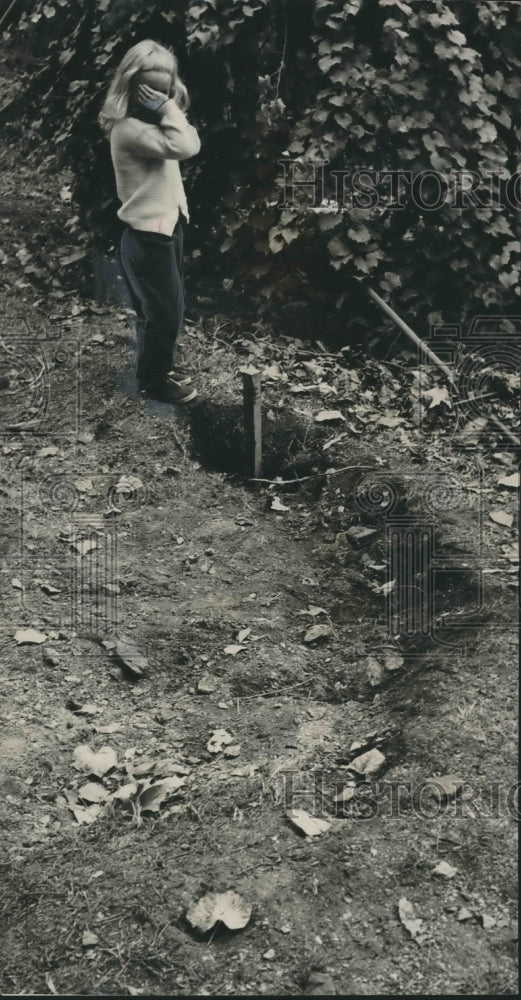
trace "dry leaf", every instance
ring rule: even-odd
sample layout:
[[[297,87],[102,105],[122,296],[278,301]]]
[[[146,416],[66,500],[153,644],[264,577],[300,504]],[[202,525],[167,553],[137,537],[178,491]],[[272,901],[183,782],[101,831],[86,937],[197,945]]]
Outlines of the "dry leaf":
[[[244,928],[249,922],[251,915],[251,906],[237,893],[232,890],[218,894],[210,894],[202,898],[188,909],[186,916],[191,926],[202,932],[210,931],[220,921],[232,930],[238,930]]]
[[[197,686],[197,692],[204,694],[209,694],[213,693],[216,689],[217,685],[215,679],[208,674],[204,674],[199,680]]]
[[[304,637],[304,642],[307,644],[311,644],[320,640],[326,639],[330,637],[332,633],[330,626],[323,624],[318,624],[311,627],[306,633]]]
[[[143,676],[148,667],[148,661],[138,650],[131,641],[119,639],[112,650],[112,655],[113,659],[129,671],[133,677],[139,678]]]
[[[286,816],[290,821],[294,825],[308,836],[316,836],[322,834],[330,828],[331,823],[325,820],[319,819],[312,816],[305,810],[301,809],[291,809],[286,811]]]
[[[72,542],[72,546],[81,557],[96,549],[99,547],[96,539],[92,538],[85,538]]]
[[[109,798],[109,792],[101,785],[95,782],[88,782],[78,789],[78,797],[87,802],[95,804],[106,802]]]
[[[138,794],[138,801],[142,811],[158,812],[164,801],[185,784],[186,778],[182,777],[172,776],[163,780],[147,786]]]
[[[457,868],[451,865],[445,861],[440,861],[436,867],[433,870],[432,874],[448,879],[453,878],[457,872]]]
[[[438,406],[443,402],[449,406],[451,405],[449,392],[445,386],[441,387],[435,387],[424,391],[423,393],[424,397],[430,400],[429,409]]]
[[[426,932],[423,928],[423,920],[415,917],[414,908],[412,903],[404,897],[399,900],[398,907],[399,916],[402,924],[416,942],[420,945],[426,940],[428,936]]]
[[[339,794],[334,797],[334,801],[338,803],[343,803],[351,801],[356,795],[356,786],[352,784],[345,787]]]
[[[117,765],[117,757],[115,752],[111,747],[106,746],[95,752],[87,744],[82,744],[77,746],[74,752],[75,769],[81,770],[101,778],[105,774]]]
[[[345,418],[341,412],[337,410],[321,410],[315,417],[315,422],[323,423],[329,423],[341,421],[345,421]]]
[[[505,511],[500,510],[496,510],[489,513],[489,516],[495,523],[509,527],[513,526],[513,516]]]
[[[240,630],[236,637],[239,644],[244,642],[244,641],[251,633],[251,628],[247,628]]]
[[[97,935],[92,932],[87,930],[83,933],[82,940],[82,947],[87,948],[94,947],[99,944],[99,939]]]
[[[207,750],[211,753],[218,753],[222,751],[225,746],[228,746],[233,743],[234,738],[226,731],[222,729],[218,729],[213,732],[211,737],[207,744]]]
[[[79,825],[87,825],[93,823],[101,815],[103,810],[101,805],[97,804],[92,804],[87,807],[83,807],[78,804],[70,803],[69,802],[68,807],[73,814]]]
[[[432,794],[440,798],[449,798],[455,795],[463,785],[462,779],[455,775],[450,774],[427,779],[425,783],[432,790]]]
[[[520,487],[520,476],[519,471],[509,476],[504,477],[498,480],[498,484],[504,486],[515,489]]]
[[[234,656],[246,648],[245,646],[238,644],[231,644],[224,648],[224,652],[226,655],[230,655]]]
[[[117,800],[123,802],[123,803],[128,802],[135,796],[138,790],[138,785],[134,780],[121,786],[110,796],[111,800]]]
[[[236,757],[240,755],[241,749],[239,744],[233,744],[228,746],[223,749],[223,755],[226,757]]]
[[[128,476],[121,476],[115,487],[115,493],[124,493],[126,494],[130,492],[143,489],[143,484],[142,480],[135,476],[132,475]]]
[[[349,769],[366,776],[371,777],[375,775],[381,770],[386,758],[378,749],[372,749],[354,759],[349,765]]]
[[[46,641],[48,637],[43,633],[31,628],[27,629],[20,629],[16,631],[14,638],[18,645],[27,644],[40,644]]]
[[[93,484],[91,477],[80,477],[74,481],[74,485],[78,492],[90,492],[94,489]]]

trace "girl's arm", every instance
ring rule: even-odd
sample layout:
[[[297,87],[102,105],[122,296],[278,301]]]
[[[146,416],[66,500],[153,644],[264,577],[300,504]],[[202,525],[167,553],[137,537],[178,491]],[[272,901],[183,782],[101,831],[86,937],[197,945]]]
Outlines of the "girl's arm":
[[[138,91],[139,107],[143,110],[146,121],[157,123],[138,127],[136,118],[127,119],[127,143],[132,146],[133,152],[146,158],[183,160],[197,154],[200,149],[200,141],[196,129],[189,124],[183,112],[174,101],[148,87],[140,87]]]

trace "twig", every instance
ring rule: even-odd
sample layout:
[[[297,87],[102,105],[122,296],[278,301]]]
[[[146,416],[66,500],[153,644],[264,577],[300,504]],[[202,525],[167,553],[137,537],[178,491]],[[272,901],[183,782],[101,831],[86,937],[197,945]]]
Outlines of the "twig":
[[[283,47],[280,66],[279,66],[277,79],[275,99],[278,99],[279,95],[279,91],[281,80],[282,71],[285,65],[285,60],[287,44],[287,30],[288,26],[287,21],[287,8],[285,14],[285,21],[284,38]]]
[[[318,474],[301,477],[289,480],[272,480],[259,478],[250,480],[251,481],[269,484],[279,486],[290,485],[311,480],[323,478],[325,476],[329,476],[352,470],[368,470],[375,468],[374,466],[360,466],[356,465],[330,470],[326,470],[323,472]]]

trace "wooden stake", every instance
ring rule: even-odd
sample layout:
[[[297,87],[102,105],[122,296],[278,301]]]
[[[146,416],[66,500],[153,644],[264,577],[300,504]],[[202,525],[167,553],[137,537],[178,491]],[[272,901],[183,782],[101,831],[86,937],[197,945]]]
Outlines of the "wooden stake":
[[[261,475],[262,467],[262,434],[261,411],[261,375],[252,365],[242,370],[243,380],[243,394],[244,420],[246,443],[246,470],[248,475],[256,479]]]

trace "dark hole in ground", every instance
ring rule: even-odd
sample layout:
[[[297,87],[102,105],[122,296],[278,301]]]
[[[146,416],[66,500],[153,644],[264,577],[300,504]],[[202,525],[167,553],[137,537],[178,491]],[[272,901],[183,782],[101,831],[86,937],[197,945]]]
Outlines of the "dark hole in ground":
[[[215,471],[233,473],[249,478],[242,406],[238,404],[216,403],[206,398],[192,403],[186,415],[190,425],[194,451],[205,466]],[[293,478],[322,473],[327,467],[327,459],[321,452],[321,444],[324,438],[324,431],[311,425],[293,413],[287,413],[268,420],[264,417],[262,432],[263,457],[262,476],[269,479],[279,475],[283,478]]]

